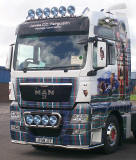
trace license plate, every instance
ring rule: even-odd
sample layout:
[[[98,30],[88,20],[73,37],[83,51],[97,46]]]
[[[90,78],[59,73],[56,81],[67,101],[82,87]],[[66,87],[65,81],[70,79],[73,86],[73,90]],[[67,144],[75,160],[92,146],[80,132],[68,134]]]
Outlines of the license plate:
[[[47,144],[53,144],[53,138],[47,138],[41,137],[43,138],[36,138],[36,143]]]

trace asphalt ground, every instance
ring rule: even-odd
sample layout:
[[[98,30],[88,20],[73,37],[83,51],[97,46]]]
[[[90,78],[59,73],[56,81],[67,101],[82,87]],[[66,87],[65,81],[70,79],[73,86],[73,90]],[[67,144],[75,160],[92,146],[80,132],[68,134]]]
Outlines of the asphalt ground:
[[[10,142],[9,127],[9,104],[7,103],[0,103],[0,160],[136,160],[136,140],[132,137],[124,142],[124,143],[117,152],[107,155],[104,154],[101,150],[102,149],[96,149],[89,151],[66,150],[62,149],[44,149],[39,151],[34,149],[32,146],[28,145],[24,145],[14,144]]]

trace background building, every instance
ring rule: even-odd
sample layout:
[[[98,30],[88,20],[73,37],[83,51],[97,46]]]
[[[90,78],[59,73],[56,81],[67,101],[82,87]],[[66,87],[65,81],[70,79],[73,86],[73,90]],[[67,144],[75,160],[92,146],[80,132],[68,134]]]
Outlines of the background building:
[[[8,85],[10,80],[10,72],[5,69],[5,68],[0,66],[0,102],[5,102],[9,101],[8,97],[9,93]]]

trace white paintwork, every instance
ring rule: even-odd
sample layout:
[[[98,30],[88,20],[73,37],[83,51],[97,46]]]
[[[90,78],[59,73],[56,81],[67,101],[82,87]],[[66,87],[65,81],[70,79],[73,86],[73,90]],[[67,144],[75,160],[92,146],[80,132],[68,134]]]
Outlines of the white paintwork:
[[[15,100],[15,98],[14,87],[12,82],[9,82],[9,100]]]

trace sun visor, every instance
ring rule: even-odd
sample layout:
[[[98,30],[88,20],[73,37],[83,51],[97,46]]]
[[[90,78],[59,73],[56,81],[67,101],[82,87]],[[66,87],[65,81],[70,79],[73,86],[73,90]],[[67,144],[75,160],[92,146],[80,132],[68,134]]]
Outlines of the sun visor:
[[[68,32],[83,32],[88,33],[89,31],[89,19],[86,17],[62,17],[60,18],[53,18],[38,20],[28,21],[20,25],[19,26],[17,32],[18,36],[23,36],[28,35],[48,33],[59,32],[59,33]]]

